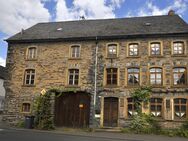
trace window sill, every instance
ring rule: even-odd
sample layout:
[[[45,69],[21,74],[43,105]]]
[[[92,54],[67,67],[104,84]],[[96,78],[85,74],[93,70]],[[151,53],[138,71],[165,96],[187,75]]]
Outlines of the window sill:
[[[142,56],[128,56],[125,58],[140,58]]]
[[[161,55],[153,55],[149,56],[149,58],[163,58],[165,56]]]
[[[118,57],[107,57],[104,59],[118,59]]]
[[[187,55],[183,54],[176,54],[178,55],[173,54],[173,55],[170,56],[173,57],[187,57]]]
[[[65,88],[80,88],[80,86],[78,85],[69,85],[65,86]]]
[[[119,86],[117,85],[105,85],[104,88],[119,88]]]
[[[176,86],[174,85],[170,87],[173,88],[187,88],[187,85]]]
[[[36,85],[22,85],[22,87],[36,87]]]
[[[165,88],[165,86],[159,85],[149,85],[153,88]]]
[[[187,121],[187,118],[186,117],[181,119],[179,118],[174,118],[174,120],[172,121],[178,122],[182,122]]]
[[[31,112],[20,112],[25,115],[27,114],[28,115],[29,114],[30,116]]]
[[[37,59],[24,59],[27,61],[37,61]]]
[[[134,85],[136,86],[128,85],[124,87],[127,88],[139,88],[141,86],[139,85]]]
[[[68,60],[81,60],[81,57],[75,58],[77,57],[73,58],[68,58]]]

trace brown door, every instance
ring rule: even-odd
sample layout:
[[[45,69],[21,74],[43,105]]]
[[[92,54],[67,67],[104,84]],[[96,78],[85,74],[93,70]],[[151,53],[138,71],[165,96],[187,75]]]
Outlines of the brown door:
[[[56,126],[76,127],[88,127],[89,123],[90,107],[90,97],[88,94],[84,93],[66,93],[60,96],[56,96],[55,105],[55,122]]]
[[[104,98],[104,124],[103,122],[104,126],[112,127],[116,127],[118,124],[118,98],[110,97],[106,98]]]

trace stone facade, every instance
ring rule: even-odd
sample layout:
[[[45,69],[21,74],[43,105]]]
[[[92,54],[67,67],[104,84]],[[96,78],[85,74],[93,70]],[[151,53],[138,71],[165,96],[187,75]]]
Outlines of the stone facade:
[[[159,67],[163,69],[163,79],[162,77],[163,84],[159,87],[154,87],[152,96],[164,99],[163,100],[163,111],[162,109],[163,116],[159,119],[165,127],[173,126],[175,122],[179,124],[182,120],[176,120],[174,117],[174,106],[173,98],[183,98],[188,100],[188,90],[187,85],[182,87],[177,87],[173,86],[172,77],[172,69],[175,67],[185,67],[187,70],[188,62],[188,36],[181,37],[141,38],[115,40],[98,40],[98,52],[97,56],[98,60],[97,73],[97,91],[96,111],[98,111],[96,116],[97,122],[97,126],[103,127],[104,107],[104,99],[107,97],[117,97],[119,102],[118,111],[118,126],[126,126],[129,121],[128,113],[127,98],[130,97],[130,91],[136,87],[127,86],[127,68],[135,67],[140,69],[140,86],[149,85],[149,68],[154,67]],[[47,90],[58,87],[65,88],[69,88],[68,83],[68,69],[74,68],[79,69],[79,85],[75,89],[87,92],[91,94],[91,114],[90,125],[93,125],[92,115],[93,107],[93,103],[95,67],[96,43],[95,41],[70,41],[65,42],[55,42],[33,43],[10,43],[8,49],[7,64],[8,78],[5,82],[6,94],[6,100],[4,120],[12,124],[15,124],[26,115],[31,114],[22,112],[22,104],[25,102],[29,102],[32,106],[35,97],[39,95],[43,89]],[[113,87],[106,86],[105,82],[106,76],[105,72],[106,68],[111,68],[113,67],[118,68],[118,85]],[[185,41],[185,54],[180,56],[172,56],[172,41]],[[162,55],[155,57],[149,56],[149,43],[159,41],[162,43]],[[35,69],[35,84],[32,86],[24,86],[24,73],[26,69]],[[110,43],[118,43],[118,50],[119,54],[117,58],[111,59],[107,58],[106,53],[107,45]],[[135,57],[131,57],[127,56],[128,52],[128,43],[139,43],[139,56]],[[27,52],[27,48],[34,45],[37,49],[37,59],[33,60],[26,60]],[[70,47],[73,45],[80,45],[81,49],[80,57],[75,59],[70,57]],[[143,112],[150,113],[149,106],[143,107]],[[167,107],[166,100],[169,100],[169,107]],[[188,114],[186,109],[186,119]],[[186,80],[188,77],[187,73]],[[187,110],[188,106],[186,106]]]

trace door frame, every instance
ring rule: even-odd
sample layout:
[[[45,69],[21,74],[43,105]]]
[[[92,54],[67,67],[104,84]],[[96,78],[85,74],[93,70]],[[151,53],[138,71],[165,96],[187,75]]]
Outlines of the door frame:
[[[119,108],[120,104],[119,106],[120,102],[120,98],[119,97],[111,96],[103,96],[105,97],[101,97],[101,102],[100,100],[101,104],[101,111],[100,122],[100,126],[101,128],[104,127],[104,99],[107,98],[111,98],[109,97],[113,98],[117,98],[118,100],[118,109],[117,113],[118,111],[117,120],[117,127],[119,127]],[[105,125],[105,127],[106,127],[106,126]]]

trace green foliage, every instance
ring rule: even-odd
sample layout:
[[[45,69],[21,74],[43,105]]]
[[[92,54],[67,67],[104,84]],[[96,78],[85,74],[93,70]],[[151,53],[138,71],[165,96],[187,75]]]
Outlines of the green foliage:
[[[53,116],[51,114],[51,107],[52,109],[51,100],[51,94],[52,93],[48,92],[44,95],[40,95],[35,101],[35,128],[47,130],[52,129],[54,129],[54,123]]]
[[[143,86],[145,87],[141,87],[136,89],[132,92],[132,97],[134,100],[137,112],[140,113],[141,113],[141,111],[142,103],[146,103],[146,105],[149,101],[151,93],[151,87]]]
[[[184,130],[180,128],[181,129],[164,129],[159,133],[161,134],[172,137],[177,136],[181,137],[185,137],[188,138],[188,130]]]
[[[185,130],[188,130],[188,120],[186,120],[184,124],[183,124],[181,128]]]
[[[132,97],[134,101],[138,114],[133,116],[133,118],[130,125],[130,130],[131,130],[135,133],[151,133],[155,132],[155,133],[159,132],[160,128],[160,127],[156,121],[149,115],[145,115],[147,114],[142,113],[142,103],[143,103],[147,104],[149,101],[151,93],[151,87],[144,86],[134,90],[132,93]]]
[[[21,120],[17,123],[16,127],[20,128],[24,128],[25,124],[26,123],[22,120]]]
[[[158,133],[160,131],[160,127],[156,120],[152,119],[154,118],[149,115],[143,114],[139,114],[134,116],[132,122],[131,120],[130,129],[131,130],[135,133],[148,133],[146,134],[153,133]]]

